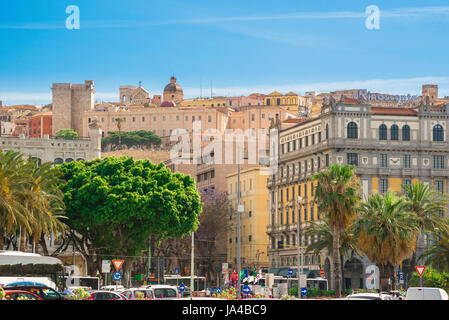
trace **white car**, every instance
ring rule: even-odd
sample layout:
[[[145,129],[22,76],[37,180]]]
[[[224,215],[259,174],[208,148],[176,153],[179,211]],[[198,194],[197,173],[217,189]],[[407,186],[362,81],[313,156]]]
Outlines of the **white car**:
[[[448,295],[446,291],[440,288],[422,287],[409,287],[407,291],[406,298],[406,300],[449,300]]]
[[[149,285],[151,286],[147,286],[144,288],[150,289],[153,293],[154,299],[179,299],[178,290],[176,286],[166,285]]]
[[[141,287],[137,288],[131,288],[123,290],[117,291],[115,291],[123,295],[129,300],[137,300],[137,296],[140,294],[143,294],[143,297],[147,299],[153,299],[155,298],[154,293],[152,290],[146,287]]]
[[[393,300],[391,295],[382,293],[381,294],[377,293],[354,293],[356,294],[351,294],[347,296],[346,296],[345,300]]]

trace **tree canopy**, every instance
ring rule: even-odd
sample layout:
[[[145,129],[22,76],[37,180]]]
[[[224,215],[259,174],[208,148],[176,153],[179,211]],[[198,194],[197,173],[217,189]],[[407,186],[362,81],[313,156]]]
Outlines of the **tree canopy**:
[[[156,165],[147,160],[137,160],[127,157],[118,158],[110,157],[102,160],[98,159],[88,162],[81,161],[61,164],[60,168],[68,184],[62,186],[66,208],[66,215],[70,220],[71,228],[88,240],[93,248],[101,248],[101,253],[107,255],[134,256],[140,253],[145,248],[150,235],[159,239],[170,238],[179,238],[198,228],[198,218],[202,210],[201,200],[193,179],[189,176],[179,173],[173,173],[162,164]]]
[[[102,139],[102,146],[111,145],[119,145],[120,141],[122,145],[126,145],[128,148],[136,146],[145,147],[158,146],[162,143],[162,139],[151,131],[141,130],[138,131],[126,132],[110,131],[108,136]]]
[[[80,138],[77,132],[72,129],[63,129],[59,131],[58,131],[55,136],[56,139],[72,140],[76,140],[80,139]]]

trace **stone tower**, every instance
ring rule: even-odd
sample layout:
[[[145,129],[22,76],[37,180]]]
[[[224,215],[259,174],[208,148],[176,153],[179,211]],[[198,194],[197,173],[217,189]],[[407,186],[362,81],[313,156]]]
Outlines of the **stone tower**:
[[[438,85],[432,85],[428,84],[422,86],[422,97],[425,102],[426,100],[426,98],[429,97],[429,102],[432,103],[433,101],[438,99]]]
[[[91,80],[87,80],[82,84],[60,83],[53,83],[52,90],[52,111],[53,115],[52,122],[52,135],[55,135],[60,129],[73,129],[82,137],[82,114],[86,111],[94,109],[94,82]]]

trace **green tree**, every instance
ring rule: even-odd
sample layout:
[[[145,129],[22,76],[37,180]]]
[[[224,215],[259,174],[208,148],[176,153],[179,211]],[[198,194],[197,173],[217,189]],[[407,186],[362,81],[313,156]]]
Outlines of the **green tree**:
[[[449,237],[448,233],[443,233],[438,235],[438,239],[426,249],[426,251],[420,256],[420,260],[423,259],[425,265],[429,265],[441,271],[448,272],[449,274]]]
[[[9,233],[14,233],[20,230],[20,250],[25,250],[26,239],[27,235],[33,238],[34,244],[43,235],[53,234],[57,236],[65,231],[65,226],[61,220],[64,214],[63,197],[62,193],[56,185],[63,182],[59,178],[60,172],[49,163],[38,166],[30,158],[27,162],[23,160],[23,155],[18,153],[4,153],[0,152],[0,182],[1,186],[0,193],[0,212],[2,213],[0,217],[0,223],[1,239],[3,239],[3,235]],[[3,248],[3,243],[0,243],[0,248]]]
[[[312,252],[318,255],[325,249],[328,253],[333,256],[333,231],[326,217],[319,222],[310,221],[310,226],[305,233],[307,235],[317,239],[307,246],[306,252]],[[354,236],[354,225],[352,224],[342,231],[340,237],[340,258],[342,277],[344,280],[344,258],[351,260],[354,258],[355,254],[360,254],[357,245],[357,241]],[[344,289],[342,285],[342,294],[344,293]]]
[[[423,286],[428,287],[441,288],[449,292],[449,274],[445,272],[440,272],[430,267],[426,267],[422,276]],[[412,275],[410,282],[410,286],[417,287],[421,286],[421,281],[420,277],[416,271]]]
[[[341,233],[353,222],[356,217],[356,209],[361,198],[359,191],[359,183],[354,171],[355,166],[346,166],[335,164],[321,172],[314,175],[311,180],[317,182],[314,195],[314,200],[317,204],[320,213],[327,217],[327,220],[332,229],[333,251],[332,250],[333,262],[333,272],[335,279],[335,290],[338,296],[341,296],[342,281],[341,280],[341,258],[340,254],[341,238]]]
[[[77,132],[71,129],[63,129],[59,131],[58,131],[55,136],[55,139],[74,140],[79,140],[80,138]]]
[[[123,132],[120,134],[121,140],[120,144],[125,145],[129,148],[136,146],[141,147],[149,148],[153,146],[158,146],[162,144],[162,139],[151,131],[139,130],[140,131],[127,132]],[[119,132],[115,131],[108,132],[108,136],[102,139],[102,147],[104,148],[108,145],[115,146],[119,146]]]
[[[393,266],[397,265],[411,254],[415,248],[416,240],[419,235],[418,219],[412,212],[408,211],[408,207],[403,198],[398,198],[392,192],[388,192],[382,196],[378,193],[369,196],[367,201],[362,203],[360,210],[360,215],[354,226],[355,235],[358,240],[358,247],[370,260],[378,266],[380,271],[381,290],[388,290],[388,279],[390,279],[392,274]]]
[[[419,182],[402,186],[406,200],[407,210],[415,214],[418,219],[418,224],[421,234],[425,232],[431,235],[442,232],[446,233],[449,231],[447,219],[443,217],[443,216],[447,202],[442,194],[434,190],[429,185]],[[416,249],[418,245],[418,239],[415,245],[408,270],[409,278],[414,271],[414,267],[417,263]]]
[[[115,123],[118,130],[118,149],[121,149],[121,134],[122,124],[124,121],[124,119],[120,117],[116,117],[118,118],[115,118]]]
[[[179,238],[198,228],[198,218],[202,208],[199,194],[192,177],[178,173],[173,173],[162,164],[156,165],[147,160],[135,160],[129,157],[115,158],[111,157],[87,162],[77,162],[65,163],[60,166],[67,184],[62,186],[69,224],[72,230],[71,235],[77,250],[81,252],[87,260],[89,273],[94,275],[100,267],[101,259],[105,257],[123,257],[125,261],[124,270],[134,257],[140,255],[141,250],[145,250],[150,236],[160,239]]]

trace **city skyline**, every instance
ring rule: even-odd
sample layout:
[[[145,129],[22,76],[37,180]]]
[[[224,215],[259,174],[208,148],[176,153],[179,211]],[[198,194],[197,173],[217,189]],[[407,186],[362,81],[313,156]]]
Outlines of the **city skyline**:
[[[139,81],[151,94],[160,94],[173,73],[185,91],[185,98],[210,96],[212,90],[214,95],[227,96],[290,91],[302,94],[306,91],[326,92],[347,89],[365,89],[393,94],[419,94],[423,83],[439,84],[440,97],[449,96],[448,60],[444,58],[449,45],[442,40],[449,21],[449,7],[442,1],[398,1],[391,3],[384,1],[346,1],[344,5],[325,1],[309,3],[258,1],[215,3],[204,1],[191,1],[187,4],[178,1],[158,2],[134,1],[130,4],[116,3],[112,6],[104,1],[48,2],[28,1],[26,5],[19,2],[0,5],[2,16],[0,31],[2,41],[0,53],[0,99],[5,104],[45,104],[51,102],[51,86],[53,82],[80,83],[87,79],[95,81],[97,100],[117,101],[119,85],[138,85]],[[65,24],[69,15],[65,12],[68,5],[77,5],[80,11],[80,30],[68,30]],[[380,9],[379,30],[369,30],[366,25],[366,10],[372,4]]]

